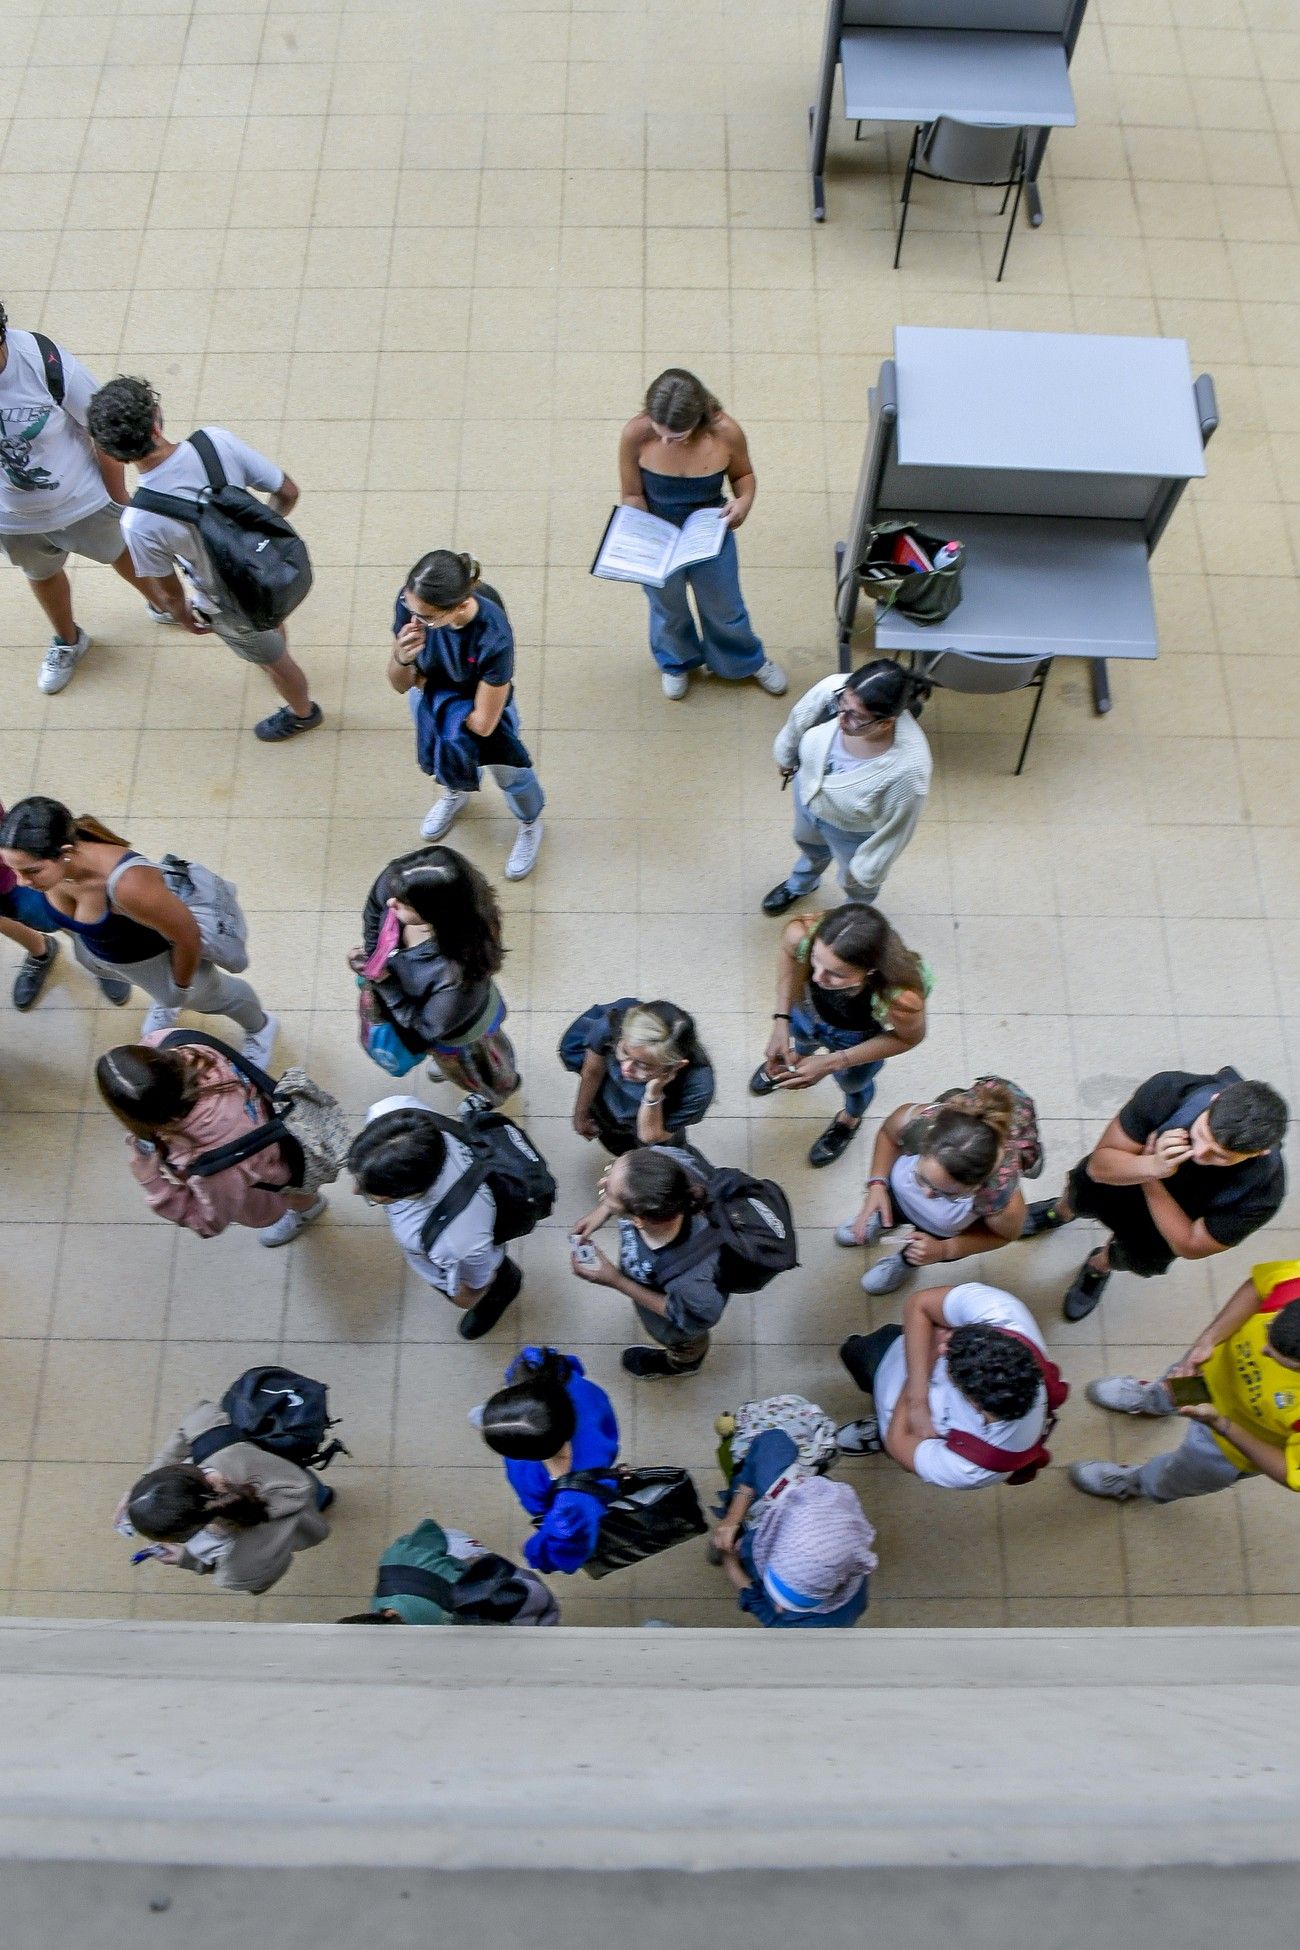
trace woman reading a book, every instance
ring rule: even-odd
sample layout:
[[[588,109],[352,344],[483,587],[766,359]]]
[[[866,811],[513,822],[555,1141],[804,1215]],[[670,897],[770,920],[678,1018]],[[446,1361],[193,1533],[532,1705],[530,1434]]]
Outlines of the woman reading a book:
[[[685,697],[691,671],[706,667],[720,678],[737,681],[753,677],[770,695],[782,695],[788,686],[784,670],[769,658],[753,630],[740,587],[735,533],[753,505],[756,482],[743,431],[693,374],[670,367],[649,386],[643,410],[623,428],[619,450],[621,504],[645,511],[679,528],[700,509],[718,508],[727,531],[720,553],[671,573],[662,588],[645,585],[650,614],[650,649],[661,671],[663,692],[670,700]],[[688,589],[694,593],[698,622],[689,604]],[[732,498],[724,496],[724,482],[730,482]]]

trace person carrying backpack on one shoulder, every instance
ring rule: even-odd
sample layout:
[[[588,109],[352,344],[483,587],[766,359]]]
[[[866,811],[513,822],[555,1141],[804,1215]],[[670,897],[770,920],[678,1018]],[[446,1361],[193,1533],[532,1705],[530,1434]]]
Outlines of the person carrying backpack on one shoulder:
[[[153,586],[137,573],[123,537],[122,512],[127,497],[122,464],[97,445],[88,428],[88,410],[97,382],[79,361],[39,333],[9,329],[5,308],[0,304],[0,549],[26,577],[54,632],[38,673],[38,688],[48,696],[64,690],[93,639],[75,621],[71,588],[65,567],[69,554],[108,564],[145,598],[155,623],[172,621]]]
[[[557,1626],[560,1622],[560,1608],[547,1586],[532,1568],[522,1568],[491,1551],[463,1532],[428,1517],[386,1549],[379,1562],[376,1590],[367,1611],[349,1615],[337,1621],[346,1624]]]
[[[153,578],[160,602],[174,620],[198,635],[213,630],[240,659],[263,669],[285,704],[255,725],[255,735],[264,742],[280,742],[321,725],[323,713],[310,695],[307,677],[290,654],[282,622],[268,628],[239,613],[225,596],[195,522],[178,518],[176,511],[156,512],[146,505],[154,495],[194,502],[209,488],[257,489],[267,493],[274,513],[286,517],[299,499],[299,487],[280,467],[221,426],[208,426],[178,443],[166,438],[160,399],[146,380],[119,374],[94,395],[88,410],[91,433],[99,446],[120,463],[133,463],[147,482],[122,515],[122,529],[138,573]],[[189,597],[176,573],[177,563],[184,570],[194,592]]]

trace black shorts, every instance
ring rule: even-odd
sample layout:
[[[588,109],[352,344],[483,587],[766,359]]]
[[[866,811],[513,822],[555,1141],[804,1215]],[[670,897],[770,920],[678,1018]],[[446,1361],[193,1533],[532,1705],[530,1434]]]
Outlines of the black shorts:
[[[1077,1216],[1091,1218],[1106,1227],[1112,1235],[1110,1258],[1113,1269],[1147,1279],[1165,1273],[1176,1256],[1152,1219],[1141,1186],[1118,1186],[1099,1183],[1088,1174],[1084,1159],[1072,1171],[1068,1180],[1068,1197]]]

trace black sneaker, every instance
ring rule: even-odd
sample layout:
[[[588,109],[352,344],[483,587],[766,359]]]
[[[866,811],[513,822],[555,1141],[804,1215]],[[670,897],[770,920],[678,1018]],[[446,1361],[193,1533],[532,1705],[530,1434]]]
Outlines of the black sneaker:
[[[313,702],[307,716],[299,717],[287,705],[257,723],[254,728],[255,735],[261,742],[281,742],[319,726],[324,718],[320,705]]]
[[[621,1357],[621,1364],[627,1372],[639,1378],[662,1378],[696,1374],[703,1365],[704,1355],[692,1364],[684,1365],[673,1363],[664,1349],[637,1345],[624,1350]]]
[[[1063,1314],[1068,1321],[1077,1322],[1089,1316],[1099,1303],[1110,1277],[1110,1271],[1096,1271],[1087,1260],[1063,1298]]]
[[[132,985],[128,980],[118,977],[98,974],[96,981],[105,999],[115,1006],[122,1007],[131,999]]]
[[[1034,1201],[1028,1205],[1026,1219],[1020,1238],[1032,1238],[1044,1232],[1059,1228],[1071,1221],[1060,1215],[1056,1199]]]
[[[765,1064],[760,1064],[751,1077],[748,1086],[750,1094],[760,1097],[766,1096],[773,1093],[777,1087],[776,1083],[768,1073]]]
[[[859,1128],[860,1121],[848,1125],[837,1117],[823,1132],[810,1148],[807,1161],[815,1168],[825,1167],[839,1158],[852,1143]]]
[[[458,1324],[458,1334],[469,1342],[483,1337],[495,1326],[519,1294],[522,1284],[522,1270],[507,1256],[491,1285],[476,1305],[463,1313]]]
[[[784,912],[801,897],[799,893],[790,889],[787,883],[783,881],[767,893],[763,898],[761,903],[762,911],[769,916],[777,916]]]
[[[47,937],[45,954],[41,957],[31,954],[25,956],[15,977],[12,993],[13,1006],[20,1011],[26,1011],[35,1004],[54,966],[59,950],[57,937]]]

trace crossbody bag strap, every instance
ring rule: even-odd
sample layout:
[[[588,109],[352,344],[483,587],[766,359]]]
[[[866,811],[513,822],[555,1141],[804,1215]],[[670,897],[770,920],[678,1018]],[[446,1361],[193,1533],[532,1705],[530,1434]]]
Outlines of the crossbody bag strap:
[[[571,1471],[554,1480],[553,1487],[556,1493],[565,1490],[591,1495],[608,1506],[622,1493],[623,1479],[628,1473],[617,1465],[612,1465],[604,1471],[592,1469]]]
[[[57,406],[64,407],[66,387],[62,355],[58,346],[44,334],[34,330],[32,335],[41,357],[44,377],[51,398]]]
[[[998,1474],[1013,1474],[1043,1459],[1046,1452],[1042,1436],[1029,1450],[1012,1451],[999,1448],[973,1434],[960,1430],[951,1430],[944,1439],[945,1446],[951,1451],[974,1465]]]

